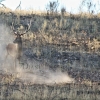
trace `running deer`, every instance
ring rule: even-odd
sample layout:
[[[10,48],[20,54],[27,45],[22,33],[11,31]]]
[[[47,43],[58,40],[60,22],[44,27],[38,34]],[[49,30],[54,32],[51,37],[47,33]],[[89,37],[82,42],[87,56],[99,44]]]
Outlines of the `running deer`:
[[[14,41],[12,42],[14,43],[9,43],[6,47],[7,52],[6,57],[7,60],[8,55],[13,57],[15,61],[14,62],[15,65],[14,65],[16,69],[16,59],[18,59],[19,63],[22,55],[22,37],[25,33],[29,31],[30,27],[29,25],[29,27],[26,31],[21,34],[19,33],[21,32],[14,32],[14,33],[16,37]],[[30,21],[31,21],[31,20],[30,19]],[[31,24],[30,23],[30,25],[31,25]],[[13,29],[13,31],[14,31],[14,30]]]

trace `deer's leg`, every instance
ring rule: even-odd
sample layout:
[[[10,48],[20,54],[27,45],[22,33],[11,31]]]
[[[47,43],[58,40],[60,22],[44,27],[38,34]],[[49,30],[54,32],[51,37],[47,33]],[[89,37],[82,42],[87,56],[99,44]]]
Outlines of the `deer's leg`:
[[[7,67],[6,66],[7,60],[9,53],[7,51],[6,53],[3,60],[2,65],[2,66],[7,72]]]
[[[9,53],[7,52],[5,56],[5,59],[4,60],[6,61],[8,57]]]
[[[16,70],[17,65],[16,58],[14,60],[14,67]]]
[[[5,62],[6,63],[9,53],[7,52],[5,55],[4,61],[3,64],[3,66]]]

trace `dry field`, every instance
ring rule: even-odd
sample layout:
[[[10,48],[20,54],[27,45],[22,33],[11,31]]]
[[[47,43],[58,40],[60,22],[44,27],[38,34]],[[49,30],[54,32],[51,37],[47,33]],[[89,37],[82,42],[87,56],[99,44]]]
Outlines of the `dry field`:
[[[2,10],[1,8],[0,15],[0,99],[3,100],[60,100],[100,100],[100,34],[99,36],[100,30],[99,26],[100,24],[100,20],[99,15],[97,16],[83,14],[75,15],[71,15],[69,14],[65,16],[57,15],[46,15],[46,13],[39,13],[21,11],[17,11],[13,12],[9,10]],[[8,43],[12,43],[15,40],[14,31],[16,31],[20,34],[22,34],[22,55],[19,63],[16,58],[16,69],[14,66],[15,61],[13,57],[9,56],[6,59],[6,47]]]

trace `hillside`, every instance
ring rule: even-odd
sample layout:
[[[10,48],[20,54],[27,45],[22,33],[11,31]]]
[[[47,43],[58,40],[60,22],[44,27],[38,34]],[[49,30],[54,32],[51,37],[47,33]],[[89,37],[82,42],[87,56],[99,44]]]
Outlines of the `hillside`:
[[[26,99],[24,98],[38,99],[42,98],[41,100],[45,99],[49,99],[48,96],[53,100],[61,100],[63,97],[63,100],[68,100],[72,98],[76,100],[80,99],[82,97],[78,95],[81,95],[87,98],[87,95],[89,95],[89,100],[94,100],[93,98],[99,98],[100,90],[100,62],[100,19],[99,14],[97,15],[82,13],[75,15],[67,13],[65,15],[57,14],[53,14],[53,15],[42,12],[25,11],[19,10],[13,11],[4,9],[0,9],[0,14],[0,56],[1,54],[0,61],[1,70],[0,74],[1,80],[0,85],[2,85],[1,93],[0,98],[5,97],[5,99],[10,98],[21,98]],[[20,64],[17,66],[22,76],[16,74],[15,70],[11,69],[13,61],[3,61],[4,54],[3,54],[5,46],[10,42],[13,42],[15,38],[14,36],[14,32],[17,32],[21,34],[24,33],[22,37],[22,47],[23,53]],[[76,81],[70,84],[65,81],[66,77],[70,77]],[[8,70],[3,73],[2,68],[5,68],[6,66]],[[18,94],[20,94],[19,97],[16,97],[16,93],[13,91],[17,91]],[[53,85],[49,84],[53,82]],[[6,98],[5,95],[9,95]],[[26,78],[26,82],[24,81]],[[35,93],[36,90],[36,95]],[[100,99],[95,99],[96,100]]]

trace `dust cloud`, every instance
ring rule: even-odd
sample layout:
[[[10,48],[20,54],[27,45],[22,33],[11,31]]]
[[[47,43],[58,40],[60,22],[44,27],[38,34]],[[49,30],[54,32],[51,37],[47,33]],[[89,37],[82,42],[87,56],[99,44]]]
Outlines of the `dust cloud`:
[[[6,47],[8,43],[12,43],[13,39],[14,41],[14,36],[11,32],[9,28],[4,24],[1,23],[1,20],[0,23],[0,66],[1,66],[0,70],[2,70],[2,67],[6,67],[1,65],[3,65],[4,62],[5,64],[6,51]],[[9,63],[6,64],[9,65],[10,61]]]
[[[16,69],[15,71],[14,64],[14,59],[11,57],[7,57],[6,59],[6,46],[8,43],[12,43],[12,42],[14,39],[14,37],[9,28],[7,28],[7,26],[3,24],[0,24],[0,69],[3,73],[3,71],[7,73],[15,74],[17,78],[18,78],[27,83],[28,82],[30,82],[34,84],[53,84],[57,83],[55,84],[66,83],[70,83],[75,82],[73,78],[70,77],[67,73],[68,72],[64,73],[59,70],[55,71],[50,70],[48,66],[45,65],[41,62],[34,60],[27,59],[28,58],[24,58],[22,59],[26,59],[28,66],[30,67],[26,68],[27,67],[25,64],[24,68],[22,64],[19,64],[18,60],[17,63]]]
[[[67,73],[64,73],[60,71],[53,71],[47,68],[45,70],[44,68],[40,70],[41,69],[36,69],[36,71],[34,67],[33,70],[24,70],[20,67],[21,68],[17,67],[17,77],[24,81],[25,83],[30,82],[34,84],[59,84],[70,83],[74,83],[75,82],[73,78],[69,77]],[[43,67],[42,65],[41,67]],[[47,67],[46,65],[45,67]]]

